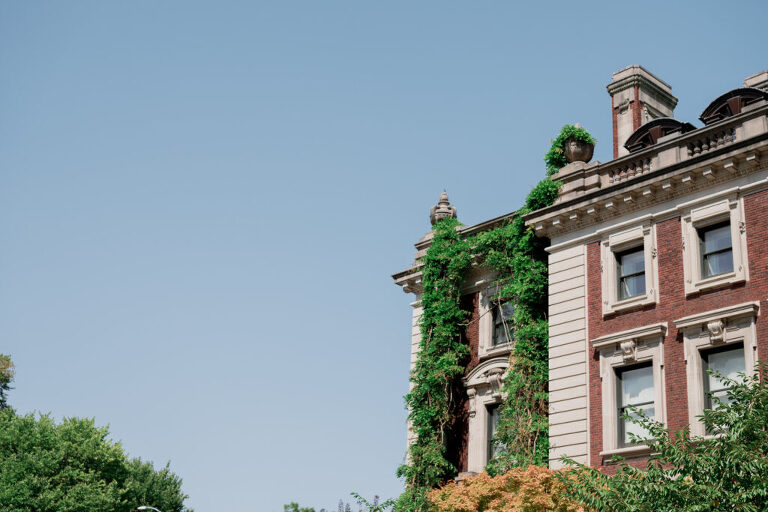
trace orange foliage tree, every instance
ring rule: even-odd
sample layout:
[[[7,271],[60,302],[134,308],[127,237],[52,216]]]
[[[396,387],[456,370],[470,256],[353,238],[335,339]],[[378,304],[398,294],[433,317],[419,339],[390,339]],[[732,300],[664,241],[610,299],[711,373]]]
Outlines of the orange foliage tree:
[[[428,498],[438,512],[585,512],[583,508],[566,497],[564,493],[565,485],[555,478],[555,472],[547,468],[532,465],[527,468],[515,468],[502,475],[492,477],[485,473],[456,482],[451,482],[428,493]]]

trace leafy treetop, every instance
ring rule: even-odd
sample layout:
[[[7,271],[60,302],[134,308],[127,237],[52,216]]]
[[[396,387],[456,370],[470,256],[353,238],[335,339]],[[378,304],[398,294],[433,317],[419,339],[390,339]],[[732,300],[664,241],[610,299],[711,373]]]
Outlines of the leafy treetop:
[[[4,409],[8,407],[7,398],[7,394],[10,389],[12,389],[10,385],[14,378],[15,374],[15,367],[9,355],[0,354],[0,410]]]
[[[609,477],[596,469],[572,463],[581,468],[574,473],[576,478],[559,477],[566,487],[567,495],[597,512],[621,510],[628,512],[668,512],[684,510],[689,512],[728,511],[758,512],[768,510],[768,387],[768,381],[759,377],[768,375],[768,365],[762,362],[752,377],[735,380],[719,376],[729,387],[727,404],[722,402],[713,410],[705,410],[701,419],[708,431],[715,435],[704,437],[690,436],[689,427],[673,432],[636,410],[631,414],[638,414],[639,420],[627,415],[628,419],[646,428],[650,436],[642,441],[648,445],[652,454],[646,469],[639,469],[622,462],[615,476]]]
[[[108,439],[108,429],[96,427],[92,419],[68,418],[57,424],[50,416],[18,415],[10,407],[0,412],[0,511],[81,512],[96,510],[115,512],[130,512],[140,505],[154,506],[165,512],[187,512],[184,502],[187,497],[181,490],[181,479],[169,470],[168,465],[158,471],[149,462],[128,458],[120,444]]]

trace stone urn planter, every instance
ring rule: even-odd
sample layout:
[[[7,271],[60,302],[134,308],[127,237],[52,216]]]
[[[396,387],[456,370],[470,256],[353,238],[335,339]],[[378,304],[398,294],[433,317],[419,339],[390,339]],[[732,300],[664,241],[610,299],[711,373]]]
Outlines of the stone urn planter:
[[[565,141],[563,146],[565,156],[567,163],[578,162],[584,162],[586,163],[590,161],[593,155],[594,145],[571,137]]]

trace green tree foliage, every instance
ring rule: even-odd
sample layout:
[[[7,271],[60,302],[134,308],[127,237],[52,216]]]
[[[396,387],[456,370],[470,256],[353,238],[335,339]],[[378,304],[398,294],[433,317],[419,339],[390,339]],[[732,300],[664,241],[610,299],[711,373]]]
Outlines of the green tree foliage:
[[[596,511],[657,512],[686,511],[690,512],[721,511],[755,512],[768,510],[768,397],[768,381],[758,378],[757,371],[754,377],[740,381],[722,378],[731,386],[728,396],[730,403],[720,405],[714,410],[706,410],[701,417],[708,431],[715,435],[703,438],[691,437],[688,428],[671,433],[660,423],[645,417],[634,421],[649,430],[651,439],[644,441],[650,446],[652,454],[647,469],[638,469],[622,463],[615,476],[609,477],[595,469],[581,466],[575,477],[560,476],[571,497]],[[767,375],[768,366],[762,363],[758,369],[763,376]]]
[[[352,492],[351,494],[356,500],[359,505],[364,508],[365,512],[385,512],[391,509],[395,504],[395,499],[388,499],[380,503],[379,495],[375,495],[372,501],[369,501],[356,492]]]
[[[15,374],[15,367],[9,355],[0,354],[0,410],[6,409],[8,407],[7,398],[7,394],[10,389],[12,389],[10,385],[14,378]]]
[[[284,512],[315,512],[315,509],[310,507],[301,507],[297,502],[292,502],[289,504],[284,505]]]
[[[59,512],[88,512],[92,511],[129,512],[141,505],[153,506],[165,512],[185,512],[184,501],[187,497],[181,491],[181,480],[166,467],[156,471],[150,463],[128,458],[120,444],[109,440],[107,428],[96,427],[92,419],[67,418],[58,424],[48,416],[16,415],[10,408],[0,412],[0,511]]]

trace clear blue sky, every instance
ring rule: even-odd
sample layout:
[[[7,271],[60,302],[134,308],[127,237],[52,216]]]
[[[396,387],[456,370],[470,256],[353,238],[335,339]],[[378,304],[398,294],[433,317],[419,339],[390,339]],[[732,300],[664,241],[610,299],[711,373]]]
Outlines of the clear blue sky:
[[[598,138],[597,160],[611,159],[610,100],[604,88],[614,70],[640,63],[669,83],[680,100],[675,117],[698,124],[698,115],[717,95],[739,86],[747,75],[768,68],[765,2],[568,2],[362,2],[100,1],[5,1],[0,8],[0,352],[11,353],[19,369],[11,403],[21,411],[96,417],[133,456],[173,465],[196,511],[280,511],[289,500],[331,509],[351,491],[395,497],[402,487],[393,472],[404,456],[410,321],[409,298],[391,283],[390,274],[410,265],[414,242],[428,230],[428,209],[446,187],[464,223],[474,223],[516,209],[529,188],[544,174],[543,155],[562,124],[579,121]]]

